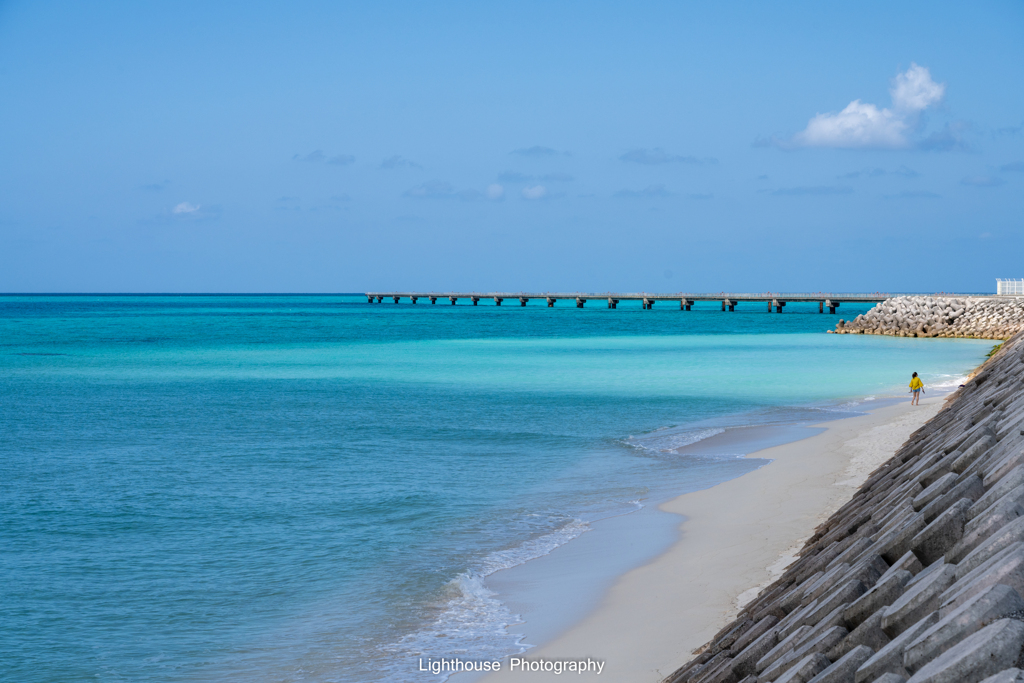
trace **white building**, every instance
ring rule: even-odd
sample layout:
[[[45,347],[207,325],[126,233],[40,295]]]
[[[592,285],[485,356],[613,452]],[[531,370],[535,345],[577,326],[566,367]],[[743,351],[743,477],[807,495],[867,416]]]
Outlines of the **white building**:
[[[997,279],[997,295],[1007,295],[1024,296],[1024,279]]]

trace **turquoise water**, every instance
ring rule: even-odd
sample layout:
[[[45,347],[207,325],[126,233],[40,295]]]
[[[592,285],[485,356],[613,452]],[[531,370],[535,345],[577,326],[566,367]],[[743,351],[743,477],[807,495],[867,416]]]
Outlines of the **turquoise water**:
[[[824,335],[837,318],[796,303],[773,315],[754,305],[724,314],[711,305],[696,310],[567,308],[367,304],[362,297],[318,296],[0,296],[0,625],[0,658],[6,679],[21,681],[436,681],[415,671],[416,656],[500,657],[521,647],[503,629],[515,616],[485,588],[486,575],[546,553],[586,531],[592,521],[742,474],[762,463],[729,456],[681,454],[678,449],[734,426],[820,421],[855,409],[869,398],[903,394],[913,369],[932,387],[951,384],[981,361],[991,342]],[[848,319],[868,307],[842,309]]]

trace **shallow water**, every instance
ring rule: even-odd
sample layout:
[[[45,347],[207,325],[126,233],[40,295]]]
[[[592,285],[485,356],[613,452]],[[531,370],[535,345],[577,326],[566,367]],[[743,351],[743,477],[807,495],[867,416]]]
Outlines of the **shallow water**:
[[[490,573],[544,554],[584,533],[595,520],[634,510],[653,499],[705,487],[759,465],[720,448],[699,449],[702,440],[735,426],[811,423],[856,409],[863,397],[903,394],[912,369],[929,385],[950,384],[979,363],[992,343],[964,340],[926,340],[822,334],[836,320],[811,305],[790,304],[784,314],[768,314],[754,306],[726,314],[714,309],[568,308],[367,304],[362,297],[312,296],[0,297],[0,566],[0,657],[12,681],[172,681],[185,680],[326,681],[429,680],[410,666],[417,653],[478,658],[514,653],[521,646],[502,628],[516,617],[482,582]]]

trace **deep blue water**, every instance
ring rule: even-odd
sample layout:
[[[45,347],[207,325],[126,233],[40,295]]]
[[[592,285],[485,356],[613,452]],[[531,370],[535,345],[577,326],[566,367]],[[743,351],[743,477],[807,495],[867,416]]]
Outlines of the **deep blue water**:
[[[419,681],[411,663],[417,653],[470,657],[497,656],[517,650],[502,628],[513,616],[480,585],[486,574],[547,552],[583,532],[597,518],[742,474],[758,463],[733,457],[680,455],[675,449],[734,425],[804,421],[847,409],[864,397],[900,394],[914,369],[931,385],[953,382],[980,362],[991,343],[823,334],[837,317],[817,314],[817,305],[792,304],[780,315],[752,305],[727,314],[709,304],[694,311],[590,308],[368,304],[359,296],[4,296],[0,306],[0,677],[14,681]],[[867,309],[842,309],[845,318]]]

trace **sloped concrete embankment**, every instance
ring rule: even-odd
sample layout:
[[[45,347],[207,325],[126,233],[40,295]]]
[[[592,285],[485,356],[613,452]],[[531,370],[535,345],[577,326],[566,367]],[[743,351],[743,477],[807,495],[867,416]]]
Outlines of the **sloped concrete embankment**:
[[[1024,298],[940,297],[905,296],[888,299],[851,321],[840,320],[834,332],[841,334],[869,334],[917,337],[941,337],[1007,339],[1024,329]]]
[[[912,435],[891,460],[874,472],[850,501],[815,531],[796,561],[688,663],[666,679],[667,683],[871,683],[955,683],[1024,681],[1024,605],[1024,334],[1012,338],[946,405],[938,415]]]

